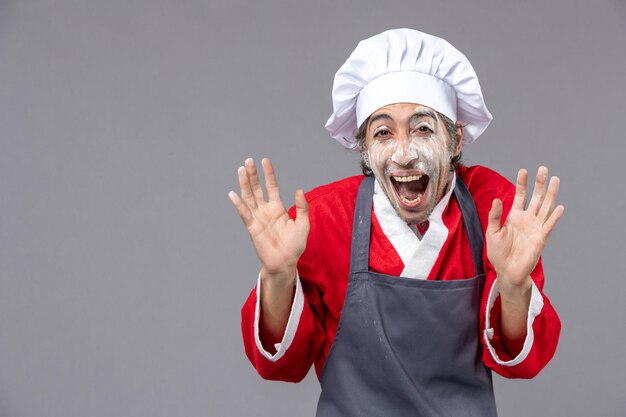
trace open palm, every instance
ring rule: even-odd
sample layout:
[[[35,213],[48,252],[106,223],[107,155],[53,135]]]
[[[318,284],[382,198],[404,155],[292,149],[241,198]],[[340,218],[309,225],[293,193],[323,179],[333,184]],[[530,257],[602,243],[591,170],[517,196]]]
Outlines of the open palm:
[[[247,159],[244,166],[238,169],[238,177],[241,193],[241,197],[234,192],[228,193],[231,200],[248,231],[256,251],[265,271],[270,274],[280,274],[294,269],[301,255],[305,248],[309,230],[308,206],[302,190],[296,191],[296,219],[290,218],[280,197],[279,189],[270,159],[263,159],[262,164],[267,194],[266,201],[253,159]]]
[[[548,168],[540,167],[537,173],[532,198],[526,209],[528,174],[525,168],[519,171],[516,184],[516,193],[511,210],[504,224],[502,224],[502,202],[498,199],[494,200],[489,216],[489,222],[486,233],[487,251],[488,259],[494,267],[501,283],[513,286],[523,286],[530,278],[530,274],[535,267],[542,253],[550,234],[556,225],[564,210],[562,205],[555,207],[555,203],[559,187],[559,179],[554,176],[546,187]]]

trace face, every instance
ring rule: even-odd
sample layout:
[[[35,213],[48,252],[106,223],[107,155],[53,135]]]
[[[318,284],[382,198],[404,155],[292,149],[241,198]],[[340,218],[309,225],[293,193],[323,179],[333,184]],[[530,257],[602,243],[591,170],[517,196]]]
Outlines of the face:
[[[398,103],[382,107],[370,115],[366,132],[364,157],[368,159],[371,169],[386,195],[400,217],[409,224],[418,224],[426,220],[436,205],[447,191],[451,161],[461,150],[462,136],[458,139],[459,145],[454,147],[443,122],[435,110],[425,106],[407,103]]]

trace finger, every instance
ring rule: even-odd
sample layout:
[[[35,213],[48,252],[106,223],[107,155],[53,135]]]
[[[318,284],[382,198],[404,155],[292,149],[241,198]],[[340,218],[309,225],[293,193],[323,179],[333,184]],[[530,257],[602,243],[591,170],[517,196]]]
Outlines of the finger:
[[[528,194],[527,189],[528,177],[528,173],[526,169],[519,169],[516,184],[516,193],[513,201],[512,208],[515,209],[524,210],[527,202],[527,196]]]
[[[497,198],[493,200],[491,209],[488,216],[488,220],[487,233],[491,233],[493,234],[498,232],[501,228],[501,222],[503,209],[502,206],[502,201]]]
[[[539,216],[544,219],[546,219],[550,216],[553,211],[555,206],[559,188],[560,182],[559,177],[552,177],[550,180],[545,198],[539,212]]]
[[[294,220],[298,223],[308,226],[309,222],[308,209],[308,203],[306,200],[303,190],[298,189],[295,194],[296,219]]]
[[[546,239],[548,238],[556,226],[558,222],[562,216],[564,211],[564,206],[559,204],[553,211],[550,216],[544,224],[543,227]]]
[[[248,227],[253,220],[253,215],[249,208],[242,200],[234,191],[229,191],[228,195],[232,203],[236,209],[238,213],[244,224]]]
[[[239,167],[237,171],[240,188],[241,199],[245,202],[249,209],[254,210],[257,206],[257,205],[251,189],[249,177],[245,167],[241,166],[243,167]]]
[[[249,178],[250,186],[255,200],[258,206],[265,203],[263,192],[259,179],[256,166],[252,157],[245,160],[244,165]]]
[[[529,204],[528,209],[532,214],[537,214],[545,197],[546,189],[546,182],[548,173],[548,169],[544,166],[540,166],[538,170],[536,175],[533,193],[531,200]]]
[[[272,163],[269,158],[264,158],[262,161],[263,170],[268,199],[270,201],[280,201],[280,196],[279,187],[276,178]]]

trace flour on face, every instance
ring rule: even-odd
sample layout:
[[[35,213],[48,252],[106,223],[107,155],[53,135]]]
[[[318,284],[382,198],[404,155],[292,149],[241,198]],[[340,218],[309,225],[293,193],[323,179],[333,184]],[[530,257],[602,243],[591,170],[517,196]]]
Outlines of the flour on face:
[[[438,114],[428,107],[407,103],[399,103],[385,106],[379,109],[370,116],[365,142],[367,159],[374,175],[399,216],[409,224],[418,224],[426,220],[447,189],[451,164],[455,151],[452,146],[447,130]]]

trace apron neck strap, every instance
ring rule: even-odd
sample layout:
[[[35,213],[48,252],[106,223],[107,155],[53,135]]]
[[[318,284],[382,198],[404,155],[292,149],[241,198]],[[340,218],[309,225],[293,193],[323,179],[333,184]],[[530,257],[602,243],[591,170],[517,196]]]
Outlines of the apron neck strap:
[[[371,224],[371,214],[372,210],[375,179],[373,175],[369,175],[364,178],[359,187],[356,203],[353,221],[350,272],[367,272],[369,269],[369,252]]]
[[[483,252],[484,241],[482,229],[473,198],[467,187],[457,175],[454,194],[461,211],[465,228],[467,233],[473,260],[476,275],[480,275],[484,274],[483,260],[482,256]]]

